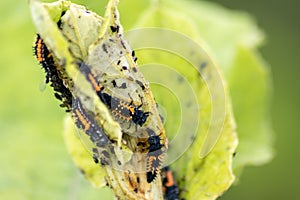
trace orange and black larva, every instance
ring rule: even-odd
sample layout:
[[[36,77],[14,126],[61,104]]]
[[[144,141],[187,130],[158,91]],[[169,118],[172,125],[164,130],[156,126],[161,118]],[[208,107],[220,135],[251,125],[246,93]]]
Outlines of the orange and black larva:
[[[173,175],[171,170],[169,166],[165,167],[161,170],[162,180],[163,189],[165,200],[179,200],[179,191],[178,186]]]
[[[86,78],[90,83],[96,92],[100,99],[111,111],[113,115],[126,121],[141,126],[145,123],[150,113],[151,112],[144,112],[144,111],[140,109],[142,105],[136,107],[130,103],[121,100],[117,98],[111,96],[103,91],[104,88],[102,87],[93,75],[89,67],[84,63],[80,63],[79,65],[80,71],[84,74]]]
[[[136,107],[132,105],[132,102],[130,103],[125,102],[120,100],[120,99],[112,97],[106,93],[102,93],[102,101],[105,103],[115,116],[116,116],[131,123],[132,122],[137,125],[142,126],[146,121],[150,113],[151,112],[144,112],[144,111],[140,109],[142,105]]]
[[[163,153],[164,153],[161,148],[164,146],[161,144],[161,140],[159,136],[155,135],[154,131],[148,128],[145,130],[147,131],[149,135],[148,142],[149,145],[147,157],[147,168],[146,170],[147,182],[150,183],[156,178],[159,173],[160,175],[160,169],[163,159]]]
[[[44,69],[46,74],[46,83],[50,82],[50,86],[54,88],[55,94],[54,92],[55,97],[61,101],[62,101],[61,107],[65,107],[68,109],[65,111],[69,112],[71,108],[72,100],[72,95],[69,89],[65,87],[61,78],[59,77],[57,69],[55,65],[54,60],[52,55],[43,41],[39,34],[37,34],[37,37],[34,48],[34,53],[36,57],[36,58]]]
[[[93,120],[93,117],[89,117],[85,110],[84,110],[80,101],[77,97],[73,102],[72,112],[75,118],[75,122],[76,126],[84,131],[90,138],[93,143],[98,147],[104,147],[108,145],[110,141],[109,140],[105,134],[102,128],[99,127],[97,123]]]
[[[51,70],[52,72],[51,68],[54,64],[53,58],[52,57],[49,51],[43,41],[39,34],[37,34],[37,36],[34,48],[34,53],[36,57],[36,58],[40,64],[41,64],[44,69],[46,73],[46,83],[49,83],[50,76]]]

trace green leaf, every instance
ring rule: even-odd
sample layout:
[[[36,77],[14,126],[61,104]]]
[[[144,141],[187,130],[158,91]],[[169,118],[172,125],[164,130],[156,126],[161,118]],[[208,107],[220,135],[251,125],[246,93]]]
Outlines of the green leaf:
[[[191,1],[185,4],[187,12],[183,12],[192,19],[199,32],[199,34],[206,43],[207,48],[212,54],[220,65],[227,81],[233,106],[233,110],[236,121],[239,140],[239,145],[236,151],[237,155],[234,161],[234,169],[237,174],[240,174],[243,168],[247,165],[261,165],[270,161],[273,157],[274,151],[272,146],[273,142],[273,132],[271,126],[269,109],[270,99],[270,94],[272,89],[269,69],[266,63],[257,50],[263,42],[264,36],[262,32],[255,23],[254,19],[246,13],[242,12],[227,10],[216,4],[204,2],[199,3]],[[182,9],[183,5],[179,4],[171,4],[179,10]]]
[[[236,48],[237,52],[234,58],[232,67],[228,72],[227,78],[231,91],[236,119],[238,125],[237,130],[239,134],[240,144],[237,150],[237,158],[234,163],[234,168],[237,173],[241,173],[241,170],[247,165],[261,165],[270,161],[273,156],[273,149],[272,145],[273,143],[272,130],[270,122],[269,110],[270,92],[271,90],[270,75],[265,63],[258,53],[245,46],[241,45]]]
[[[183,15],[179,15],[167,6],[163,4],[149,9],[142,19],[138,23],[138,27],[160,27],[157,31],[151,29],[139,30],[129,33],[130,42],[137,52],[144,73],[149,81],[155,83],[152,89],[156,95],[156,99],[160,105],[164,107],[167,113],[166,124],[166,131],[170,141],[167,164],[177,159],[172,165],[176,175],[177,181],[182,189],[181,197],[188,199],[214,199],[219,196],[230,187],[234,179],[232,172],[232,155],[235,151],[237,143],[237,138],[235,132],[235,128],[228,91],[219,69],[211,59],[205,52],[199,43],[194,42],[198,37],[197,30],[191,20]],[[168,98],[165,88],[169,89],[177,98]],[[168,31],[168,29],[184,32],[186,36],[180,35],[176,32]],[[182,31],[183,24],[186,28]],[[165,87],[158,87],[162,85]]]

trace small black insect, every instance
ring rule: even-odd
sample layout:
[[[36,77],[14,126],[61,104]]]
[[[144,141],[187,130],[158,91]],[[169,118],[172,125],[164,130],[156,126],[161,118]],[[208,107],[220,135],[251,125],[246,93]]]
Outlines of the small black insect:
[[[96,164],[100,163],[99,162],[99,153],[97,148],[94,148],[92,149],[93,153],[93,159]]]
[[[134,61],[135,62],[136,62],[138,58],[136,57],[135,52],[135,50],[134,52],[133,50],[131,54]]]
[[[110,26],[112,32],[114,33],[114,32],[118,33],[120,28],[119,26],[114,27],[116,26]]]
[[[96,154],[93,154],[93,159],[96,164],[100,163],[99,162],[99,160]]]
[[[136,82],[142,89],[143,91],[145,88],[144,84],[140,81],[136,80]]]

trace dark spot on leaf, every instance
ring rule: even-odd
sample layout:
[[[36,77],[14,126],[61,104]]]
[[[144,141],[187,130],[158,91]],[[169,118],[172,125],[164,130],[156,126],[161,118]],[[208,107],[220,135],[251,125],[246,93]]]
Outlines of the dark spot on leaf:
[[[118,88],[124,89],[128,88],[127,87],[126,83],[122,83],[122,85]]]
[[[108,51],[105,43],[104,45],[103,43],[102,48],[105,53],[108,53]]]
[[[134,80],[132,76],[130,76],[129,75],[128,80],[133,81]]]
[[[207,66],[207,62],[204,61],[200,64],[199,69],[201,71]]]
[[[192,101],[191,103],[190,101],[186,103],[186,105],[188,108],[192,106]]]
[[[124,49],[126,49],[125,42],[124,44],[123,40],[121,40],[121,44]]]
[[[182,83],[183,81],[183,77],[182,76],[178,76],[177,78],[178,82]]]
[[[116,81],[114,80],[110,82],[113,84],[113,87],[116,87],[117,85]]]
[[[79,168],[80,171],[84,176],[85,172],[83,169]]]
[[[108,147],[110,148],[110,152],[113,154],[115,154],[114,147],[112,146]]]

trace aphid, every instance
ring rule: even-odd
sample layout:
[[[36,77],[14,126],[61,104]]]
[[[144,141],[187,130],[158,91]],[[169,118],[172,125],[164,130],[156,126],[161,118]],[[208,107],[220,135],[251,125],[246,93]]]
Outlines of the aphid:
[[[119,26],[114,27],[116,26],[110,26],[111,31],[114,33],[114,32],[118,33],[119,31],[120,26],[119,28]]]
[[[169,166],[165,167],[161,170],[162,176],[162,180],[163,190],[165,198],[165,200],[179,200],[179,191],[178,186],[173,175],[171,170]]]
[[[109,140],[105,134],[102,128],[100,128],[94,120],[88,116],[86,112],[83,108],[79,99],[77,97],[74,101],[72,109],[72,112],[75,118],[75,123],[77,127],[83,130],[89,136],[91,140],[96,146],[101,147],[105,147],[110,142]]]
[[[137,59],[138,59],[135,55],[135,51],[132,51],[131,54],[134,61],[136,64]]]
[[[67,107],[67,112],[69,112],[71,107],[72,101],[72,95],[69,89],[65,87],[64,83],[63,85],[63,80],[59,77],[58,72],[55,65],[52,54],[49,51],[39,34],[37,34],[37,37],[34,48],[34,53],[37,59],[41,65],[44,69],[46,74],[46,83],[51,83],[50,86],[54,88],[55,94],[54,92],[55,97],[61,101],[62,101],[61,107]]]
[[[142,104],[137,107],[136,108],[133,104],[133,100],[131,103],[128,103],[112,96],[104,92],[103,91],[104,87],[99,84],[99,83],[93,75],[91,71],[87,65],[83,63],[81,63],[80,65],[79,63],[80,69],[80,71],[84,74],[86,78],[90,83],[96,92],[100,99],[111,111],[113,115],[126,121],[131,123],[132,122],[137,125],[142,126],[146,121],[150,113],[151,112],[145,112],[141,110]]]
[[[147,178],[147,182],[150,183],[154,180],[160,172],[160,167],[163,160],[163,152],[161,148],[164,146],[161,144],[161,140],[159,136],[153,134],[155,133],[150,129],[148,128],[146,129],[149,134],[148,143],[149,143],[149,147],[148,149],[149,151],[147,155]]]

